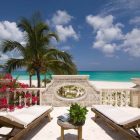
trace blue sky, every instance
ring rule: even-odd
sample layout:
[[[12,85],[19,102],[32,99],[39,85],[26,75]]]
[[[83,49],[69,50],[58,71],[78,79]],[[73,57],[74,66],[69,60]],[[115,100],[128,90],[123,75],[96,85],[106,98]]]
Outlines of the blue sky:
[[[1,0],[0,9],[0,42],[4,39],[9,39],[18,41],[22,43],[23,41],[23,34],[17,26],[18,22],[21,16],[29,17],[36,11],[40,11],[43,17],[45,22],[49,24],[51,28],[57,32],[59,36],[61,41],[57,43],[55,42],[55,46],[64,51],[67,51],[71,53],[76,64],[79,70],[140,70],[140,7],[140,0],[68,0],[16,0]],[[10,57],[15,57],[16,54],[12,53],[6,54],[1,54],[0,62],[2,63]]]

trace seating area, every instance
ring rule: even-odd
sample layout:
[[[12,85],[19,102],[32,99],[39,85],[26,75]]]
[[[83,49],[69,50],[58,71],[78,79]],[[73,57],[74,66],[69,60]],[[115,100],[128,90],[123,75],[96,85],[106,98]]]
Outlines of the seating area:
[[[50,106],[43,106],[36,105],[26,108],[18,109],[12,112],[0,112],[0,126],[1,128],[6,127],[11,128],[11,132],[10,130],[7,134],[0,134],[0,136],[5,137],[7,139],[14,140],[18,140],[23,136],[30,130],[36,126],[46,117],[48,117],[48,120],[51,121],[50,112],[51,112],[53,108]],[[13,131],[16,131],[16,134],[14,134],[15,132]]]
[[[61,86],[63,84],[57,81],[56,84],[49,85],[49,87],[55,87],[50,91],[48,92],[47,88],[26,88],[28,89],[22,88],[16,89],[11,96],[5,95],[1,98],[0,103],[1,107],[0,114],[0,140],[47,140],[78,140],[93,140],[93,138],[96,140],[140,140],[140,136],[138,127],[140,123],[140,109],[138,108],[140,103],[139,98],[139,89],[101,89],[97,92],[94,88],[94,86],[90,85],[87,80],[85,87],[87,87],[87,94],[84,99],[78,101],[72,100],[75,102],[69,101],[63,101],[58,99],[51,91],[55,91],[56,92],[55,88],[60,86],[56,86],[57,82]],[[80,126],[76,126],[75,124],[68,120],[64,124],[62,119],[62,124],[58,123],[58,117],[68,113],[69,107],[72,103],[76,103],[80,106],[87,109],[88,114],[87,114],[82,118],[86,118],[86,122]],[[80,110],[83,110],[78,107],[77,112],[79,113],[74,116],[77,118],[81,117]],[[90,92],[92,88],[93,92]],[[10,104],[12,100],[13,104]],[[78,130],[78,133],[74,130]],[[81,81],[82,85],[84,83]],[[97,100],[97,102],[93,101]],[[79,117],[76,116],[79,115]],[[66,132],[63,131],[66,130]]]
[[[136,140],[140,139],[140,135],[138,131],[138,127],[140,123],[140,110],[138,108],[130,107],[116,107],[109,105],[94,105],[91,109],[95,114],[95,121],[99,118],[103,119],[106,123],[115,129],[119,131],[129,139]]]
[[[28,133],[23,133],[27,135],[22,135],[25,136],[20,139],[21,140],[46,140],[46,138],[49,138],[49,140],[61,140],[60,134],[61,134],[60,128],[57,124],[57,118],[58,116],[64,114],[62,113],[67,113],[68,109],[68,107],[54,107],[52,112],[51,113],[52,120],[48,124],[48,120],[44,119],[40,119],[42,120],[36,127],[33,124],[31,128],[30,125],[27,125],[25,129],[24,125],[20,131],[20,134],[22,134],[22,131],[28,130],[26,132],[30,129],[30,132]],[[90,107],[88,107],[89,113],[88,111],[87,119],[84,126],[83,127],[83,132],[82,136],[83,140],[93,140],[93,138],[96,140],[129,140],[129,138],[122,133],[113,129],[109,127],[108,126],[109,123],[106,124],[104,120],[100,118],[95,122],[94,120],[95,116],[95,113],[92,112]],[[77,140],[77,131],[75,130],[69,129],[71,130],[66,130],[64,134],[64,139],[67,140]],[[5,128],[4,132],[6,129],[7,131],[9,130]],[[5,140],[1,138],[0,138],[0,140]],[[134,139],[132,138],[132,140],[136,140]],[[51,107],[50,109],[52,109]],[[2,132],[1,130],[0,132]]]

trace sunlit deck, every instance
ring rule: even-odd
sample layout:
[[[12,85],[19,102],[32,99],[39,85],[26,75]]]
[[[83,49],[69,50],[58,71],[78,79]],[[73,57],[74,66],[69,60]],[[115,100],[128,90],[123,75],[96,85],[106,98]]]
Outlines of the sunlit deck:
[[[83,127],[83,140],[120,140],[126,140],[127,138],[123,136],[123,135],[118,132],[113,130],[109,127],[104,122],[100,120],[100,121],[98,120],[96,124],[93,120],[94,116],[93,112],[90,111],[90,108],[88,108],[89,110],[87,117],[87,119],[85,124]],[[61,136],[60,128],[57,124],[57,116],[61,115],[68,112],[67,111],[68,108],[64,107],[55,107],[51,114],[52,118],[53,118],[51,122],[48,122],[45,120],[37,127],[31,130],[31,132],[26,135],[23,139],[24,140],[60,140],[60,134]],[[77,140],[77,131],[75,130],[65,130],[65,137],[64,135],[65,140]]]

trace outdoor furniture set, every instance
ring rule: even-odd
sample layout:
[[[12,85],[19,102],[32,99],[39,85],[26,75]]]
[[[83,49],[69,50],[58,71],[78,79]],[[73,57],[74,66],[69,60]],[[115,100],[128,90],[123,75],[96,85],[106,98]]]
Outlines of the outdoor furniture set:
[[[30,107],[21,109],[20,110],[16,110],[12,112],[0,112],[0,127],[7,127],[12,128],[10,132],[6,135],[2,134],[0,134],[0,136],[4,137],[8,140],[8,139],[13,140],[18,140],[30,130],[39,124],[43,119],[47,117],[50,121],[51,120],[50,116],[50,112],[54,109],[50,106],[45,106],[35,105]],[[126,107],[116,107],[109,105],[94,105],[91,109],[95,114],[95,120],[96,122],[98,117],[102,119],[110,126],[116,130],[120,131],[121,133],[125,135],[128,140],[140,140],[140,135],[137,129],[139,124],[140,124],[140,111],[138,108]],[[61,128],[61,140],[64,140],[64,130],[71,129],[77,129],[78,131],[78,140],[82,140],[82,125],[78,126],[73,125],[68,122],[63,122],[58,119],[57,123]],[[13,133],[16,128],[16,133],[14,136]]]

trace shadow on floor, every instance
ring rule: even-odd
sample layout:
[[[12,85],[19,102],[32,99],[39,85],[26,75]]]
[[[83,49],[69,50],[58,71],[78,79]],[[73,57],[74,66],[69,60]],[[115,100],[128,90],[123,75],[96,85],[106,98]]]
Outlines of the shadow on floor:
[[[101,127],[110,137],[112,137],[113,140],[128,140],[126,139],[128,138],[123,135],[118,131],[112,128],[110,127],[112,126],[110,126],[105,122],[101,119],[100,118],[96,119],[96,122],[95,123]],[[91,118],[94,122],[95,118],[94,117]]]
[[[31,129],[26,135],[25,133],[25,137],[24,135],[20,140],[31,140],[34,136],[35,135],[46,125],[47,125],[48,122],[49,124],[48,118],[44,118],[40,123],[39,125],[33,128],[32,127],[32,131]]]
[[[64,139],[67,140],[77,140],[78,139],[78,135],[75,135],[73,134],[68,133],[64,135]],[[61,137],[59,137],[55,140],[61,140]],[[82,140],[84,140],[83,138]]]

